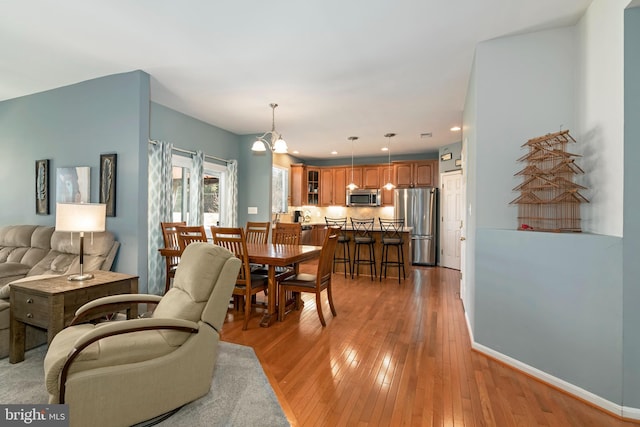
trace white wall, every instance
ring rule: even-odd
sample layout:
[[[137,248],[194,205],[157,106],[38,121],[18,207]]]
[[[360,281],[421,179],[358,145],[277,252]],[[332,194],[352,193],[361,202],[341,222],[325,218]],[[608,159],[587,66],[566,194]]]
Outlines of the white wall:
[[[576,27],[578,39],[576,62],[576,132],[572,134],[578,139],[577,152],[584,156],[580,161],[582,167],[587,173],[577,182],[590,188],[584,195],[590,200],[590,204],[582,206],[582,226],[584,231],[615,236],[622,236],[623,220],[623,182],[624,140],[623,136],[624,114],[624,87],[623,74],[624,58],[623,43],[624,39],[623,28],[624,8],[630,0],[594,0],[584,17],[580,20]]]

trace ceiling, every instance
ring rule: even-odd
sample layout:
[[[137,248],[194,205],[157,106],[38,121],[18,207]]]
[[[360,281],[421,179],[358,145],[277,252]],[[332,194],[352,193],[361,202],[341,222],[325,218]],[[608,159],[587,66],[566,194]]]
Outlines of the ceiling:
[[[357,157],[386,155],[379,150],[388,143],[383,134],[396,132],[391,145],[392,155],[436,151],[438,147],[462,140],[460,134],[449,129],[460,124],[475,46],[482,40],[576,23],[592,0],[321,0],[240,0],[232,1],[188,0],[67,0],[63,1],[3,0],[0,18],[0,100],[6,100],[102,76],[141,69],[151,75],[151,100],[240,135],[262,133],[271,129],[271,101],[280,104],[275,111],[276,128],[301,159],[323,158],[352,156],[348,136],[359,136],[352,149]]]

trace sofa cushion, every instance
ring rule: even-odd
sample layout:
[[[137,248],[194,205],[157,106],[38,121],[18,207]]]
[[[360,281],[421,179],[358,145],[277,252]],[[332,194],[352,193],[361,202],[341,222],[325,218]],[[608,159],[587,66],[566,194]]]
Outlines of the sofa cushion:
[[[10,314],[10,305],[8,300],[4,299],[0,299],[0,330],[9,328],[10,322],[9,318]]]
[[[51,237],[54,231],[53,227],[28,225],[14,225],[10,226],[0,227],[0,263],[9,262],[23,264],[32,267],[42,260],[49,250],[50,246]]]
[[[77,273],[79,272],[79,235],[66,232],[54,231],[51,237],[51,249],[45,257],[39,262],[28,272],[27,276],[47,274],[57,274],[59,275]],[[109,232],[102,232],[85,235],[84,240],[84,271],[90,271],[102,269],[105,259],[109,256],[111,248],[114,246],[115,242],[113,234]]]
[[[0,246],[17,247],[30,247],[32,235],[34,231],[38,226],[36,225],[13,225],[0,228]]]
[[[97,255],[106,256],[113,245],[115,240],[113,234],[109,232],[97,232],[86,234],[84,238],[84,255]],[[60,252],[79,255],[79,235],[75,233],[72,235],[68,232],[55,231],[51,237],[51,249]]]
[[[0,263],[0,286],[4,285],[12,281],[24,277],[30,270],[30,266],[19,263],[13,262],[6,262],[4,263]]]

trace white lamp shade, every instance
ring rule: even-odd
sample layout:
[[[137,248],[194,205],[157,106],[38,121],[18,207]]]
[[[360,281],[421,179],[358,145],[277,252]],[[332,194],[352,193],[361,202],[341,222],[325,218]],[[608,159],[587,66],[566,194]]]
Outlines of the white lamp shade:
[[[351,183],[347,185],[347,187],[349,190],[353,190],[358,189],[358,187],[355,183],[351,182]]]
[[[258,140],[256,140],[253,144],[251,150],[254,151],[266,151],[266,149],[265,145],[262,141]]]
[[[288,147],[286,142],[281,138],[279,138],[274,144],[273,148],[275,153],[283,154],[288,152]]]
[[[55,227],[57,231],[74,232],[100,232],[105,231],[106,219],[106,204],[90,203],[71,204],[63,203],[56,203],[56,225]]]

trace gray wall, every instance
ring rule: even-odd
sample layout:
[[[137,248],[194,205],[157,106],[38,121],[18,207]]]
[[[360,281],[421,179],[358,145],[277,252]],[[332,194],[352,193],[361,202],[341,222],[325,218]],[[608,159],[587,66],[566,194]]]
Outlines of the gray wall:
[[[255,139],[255,135],[245,135],[240,138],[240,146],[238,174],[238,225],[243,226],[248,221],[271,221],[271,192],[272,170],[272,154],[270,151],[260,152],[255,152],[250,149]],[[248,214],[248,207],[257,207],[258,214]]]
[[[476,343],[561,379],[617,404],[622,403],[622,241],[619,237],[581,234],[528,233],[517,231],[517,207],[508,204],[518,195],[511,190],[522,181],[513,175],[523,167],[516,160],[524,153],[520,147],[527,139],[559,130],[573,128],[575,115],[575,28],[571,27],[491,40],[478,45],[472,78],[464,115],[464,142],[468,151],[467,191],[468,197],[467,214],[470,238],[467,244],[471,267],[465,270],[470,289],[466,292],[472,297],[471,323]]]
[[[117,217],[107,217],[107,229],[114,233],[121,245],[114,269],[141,276],[141,283],[146,283],[146,246],[139,246],[138,241],[146,241],[146,227],[139,226],[146,223],[146,202],[140,200],[140,194],[146,194],[146,184],[140,177],[146,177],[146,149],[141,156],[140,144],[147,142],[149,113],[149,77],[145,72],[136,71],[96,79],[15,99],[0,102],[0,144],[3,154],[0,158],[0,177],[4,184],[1,189],[0,198],[6,205],[0,212],[0,225],[30,224],[55,225],[55,171],[58,167],[91,166],[91,202],[98,202],[99,158],[101,153],[117,153]],[[50,194],[51,214],[47,216],[35,215],[35,161],[39,159],[50,159]]]
[[[192,151],[201,150],[206,154],[229,160],[238,159],[240,148],[240,136],[216,127],[159,104],[151,102],[150,138],[154,140],[160,140],[173,143],[174,147]]]
[[[476,210],[478,227],[517,229],[517,206],[508,204],[519,195],[512,189],[523,181],[513,175],[524,167],[516,160],[526,153],[520,146],[529,139],[559,130],[561,125],[566,129],[573,129],[574,111],[574,91],[573,87],[575,55],[574,28],[565,28],[554,30],[497,39],[479,44],[476,50],[478,133],[477,167],[479,173],[477,177],[478,203]]]
[[[442,173],[454,171],[459,170],[462,168],[461,164],[456,165],[456,161],[461,161],[462,142],[457,142],[441,147],[439,150],[439,155],[438,159],[439,163],[439,172]],[[443,156],[450,153],[452,158],[448,160],[442,160]]]
[[[623,252],[623,277],[624,349],[623,353],[624,367],[624,387],[623,402],[625,407],[640,408],[640,342],[640,296],[640,263],[637,258],[640,253],[640,223],[637,218],[640,211],[640,176],[638,165],[640,157],[640,80],[640,8],[636,7],[625,12],[625,57],[624,85],[625,89],[624,166],[624,189]]]

